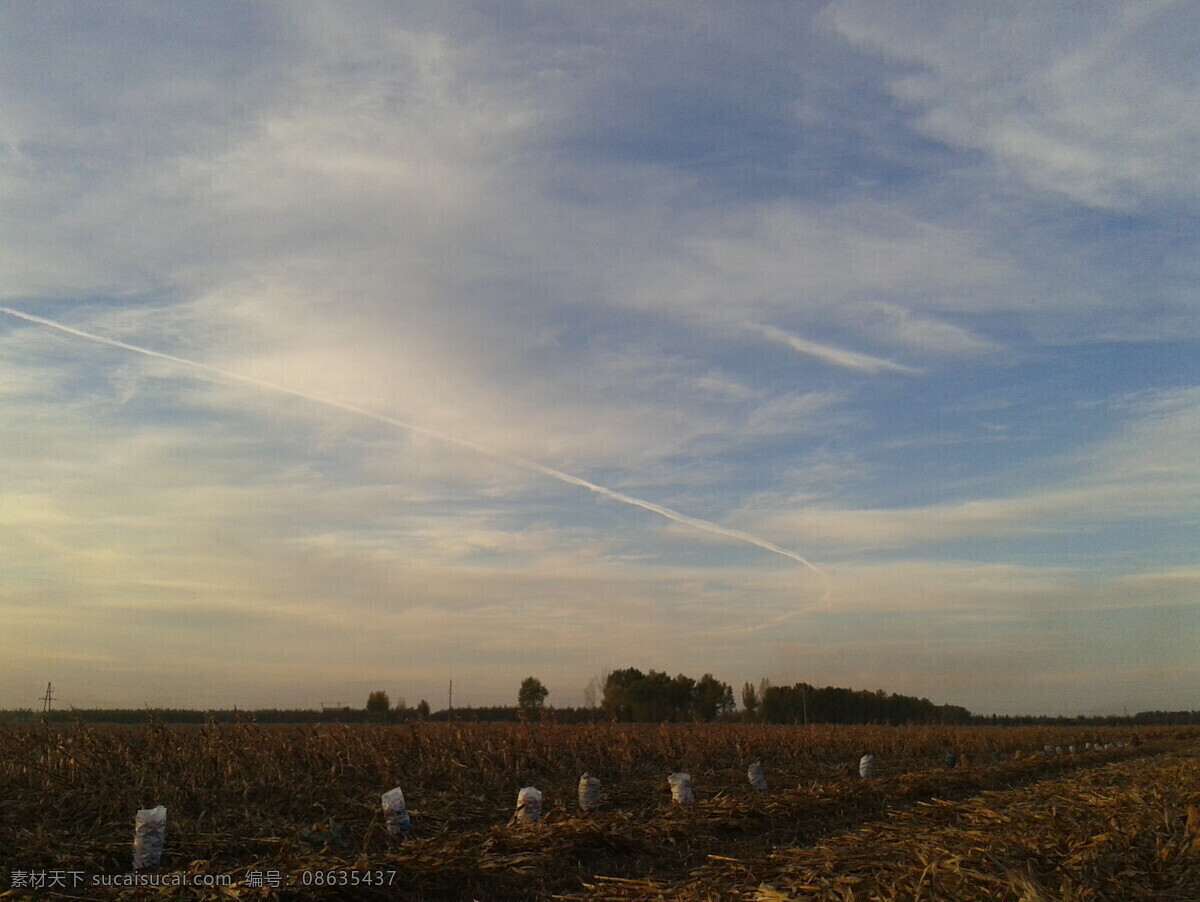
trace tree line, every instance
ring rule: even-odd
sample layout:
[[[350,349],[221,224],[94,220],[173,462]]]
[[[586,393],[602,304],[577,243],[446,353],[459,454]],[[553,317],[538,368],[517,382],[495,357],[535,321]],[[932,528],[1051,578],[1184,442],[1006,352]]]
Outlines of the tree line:
[[[1200,711],[1152,711],[1120,716],[1045,716],[977,715],[958,705],[937,705],[927,699],[893,693],[797,683],[791,686],[773,686],[768,680],[744,684],[739,697],[743,708],[738,711],[732,687],[707,673],[698,679],[684,675],[632,668],[610,671],[602,680],[589,681],[583,707],[546,707],[549,689],[532,675],[521,681],[514,706],[461,707],[434,711],[425,699],[410,708],[402,698],[393,706],[385,690],[371,691],[363,708],[344,706],[320,709],[199,710],[183,709],[68,709],[39,714],[28,708],[0,711],[0,721],[34,721],[46,717],[50,722],[187,723],[254,721],[261,723],[395,723],[454,720],[487,722],[548,721],[567,724],[608,720],[625,722],[740,721],[807,724],[988,724],[1000,726],[1035,725],[1200,725]]]
[[[742,699],[747,719],[771,723],[882,724],[966,724],[972,722],[973,715],[968,709],[953,705],[937,705],[927,699],[888,693],[881,689],[874,691],[832,687],[818,688],[806,683],[798,683],[792,686],[774,686],[763,680],[758,686],[748,682],[743,686]]]
[[[613,720],[640,722],[712,721],[733,712],[735,705],[732,688],[706,672],[699,680],[680,674],[672,678],[666,673],[653,670],[644,673],[634,667],[610,672],[604,681],[602,708]]]

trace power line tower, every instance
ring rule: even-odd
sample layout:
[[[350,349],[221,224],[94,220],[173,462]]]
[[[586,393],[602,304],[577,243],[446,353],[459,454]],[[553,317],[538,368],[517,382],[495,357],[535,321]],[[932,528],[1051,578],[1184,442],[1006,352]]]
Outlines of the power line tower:
[[[55,699],[52,694],[52,684],[48,682],[45,694],[42,698],[43,704],[43,714],[48,714],[51,709],[51,704]]]

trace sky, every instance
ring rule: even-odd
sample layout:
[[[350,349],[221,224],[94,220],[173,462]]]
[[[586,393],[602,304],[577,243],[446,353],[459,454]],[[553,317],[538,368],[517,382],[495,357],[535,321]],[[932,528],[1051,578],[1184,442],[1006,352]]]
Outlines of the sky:
[[[521,678],[537,675],[555,706],[582,704],[588,680],[624,666],[748,681],[880,688],[991,713],[1097,714],[1200,707],[1200,107],[1200,6],[1180,3],[405,3],[42,4],[26,0],[0,8],[0,707],[35,707],[50,681],[59,707],[309,707],[364,704],[369,691],[444,708],[452,679],[455,705],[514,704]]]

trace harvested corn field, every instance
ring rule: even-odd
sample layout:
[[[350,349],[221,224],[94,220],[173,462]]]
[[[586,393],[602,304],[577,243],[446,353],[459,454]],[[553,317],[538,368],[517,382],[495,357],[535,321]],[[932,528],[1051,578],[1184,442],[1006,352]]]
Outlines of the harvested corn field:
[[[766,856],[736,860],[714,856],[682,883],[601,879],[573,899],[603,902],[667,898],[687,902],[721,899],[753,899],[759,902],[885,900],[952,900],[959,902],[1056,902],[1162,900],[1189,902],[1200,898],[1200,760],[1194,754],[1130,760],[1087,769],[1013,790],[991,791],[959,801],[935,799],[892,813],[855,831],[811,845],[780,849]]]
[[[1185,805],[1200,803],[1196,758],[1172,756],[1196,742],[1195,730],[1159,728],[1109,728],[774,727],[757,725],[595,726],[415,724],[398,727],[272,727],[210,724],[200,728],[10,727],[0,731],[0,832],[8,842],[0,873],[0,891],[33,898],[214,898],[213,887],[32,886],[32,875],[64,871],[87,878],[130,872],[135,811],[166,806],[167,824],[159,875],[222,876],[221,898],[257,899],[387,898],[438,899],[917,899],[1197,899],[1172,895],[1169,874],[1190,859]],[[1126,840],[1161,873],[1156,896],[1112,895],[1123,876],[1096,863],[1128,852]],[[381,806],[382,793],[402,787],[412,829],[393,835]],[[537,786],[543,797],[540,819],[525,826],[514,814],[520,788]],[[579,780],[584,773],[600,779],[601,805],[590,813],[579,810]],[[676,772],[692,776],[695,803],[673,805],[667,777]],[[976,874],[990,875],[976,895],[948,889]],[[876,757],[874,777],[859,779],[858,762],[865,752]],[[761,760],[767,790],[755,789],[746,769]]]

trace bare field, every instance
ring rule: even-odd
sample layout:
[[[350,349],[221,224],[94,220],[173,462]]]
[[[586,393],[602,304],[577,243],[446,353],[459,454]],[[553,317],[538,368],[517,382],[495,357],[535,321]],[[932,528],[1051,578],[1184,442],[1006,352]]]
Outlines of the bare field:
[[[0,837],[0,896],[43,898],[238,898],[579,899],[834,899],[1191,900],[1200,898],[1194,875],[1200,864],[1186,806],[1200,804],[1200,761],[1191,755],[1200,734],[1195,728],[1047,728],[711,725],[414,724],[399,726],[314,727],[210,724],[200,728],[8,726],[0,730]],[[169,809],[161,874],[224,875],[233,885],[221,888],[28,888],[28,875],[56,870],[88,875],[130,872],[134,812],[158,805]],[[379,796],[396,785],[404,789],[414,829],[399,838],[386,833]],[[510,824],[519,788],[529,784],[544,793],[543,819],[529,828]],[[576,802],[578,779],[585,772],[602,779],[607,802],[600,811],[583,815]],[[677,770],[693,775],[696,804],[672,805],[666,776]],[[770,789],[757,793],[747,781],[746,766],[761,759]],[[856,761],[864,751],[877,757],[876,776],[859,780]],[[948,750],[966,760],[953,770],[942,764]],[[384,884],[363,882],[365,874],[384,874]]]

